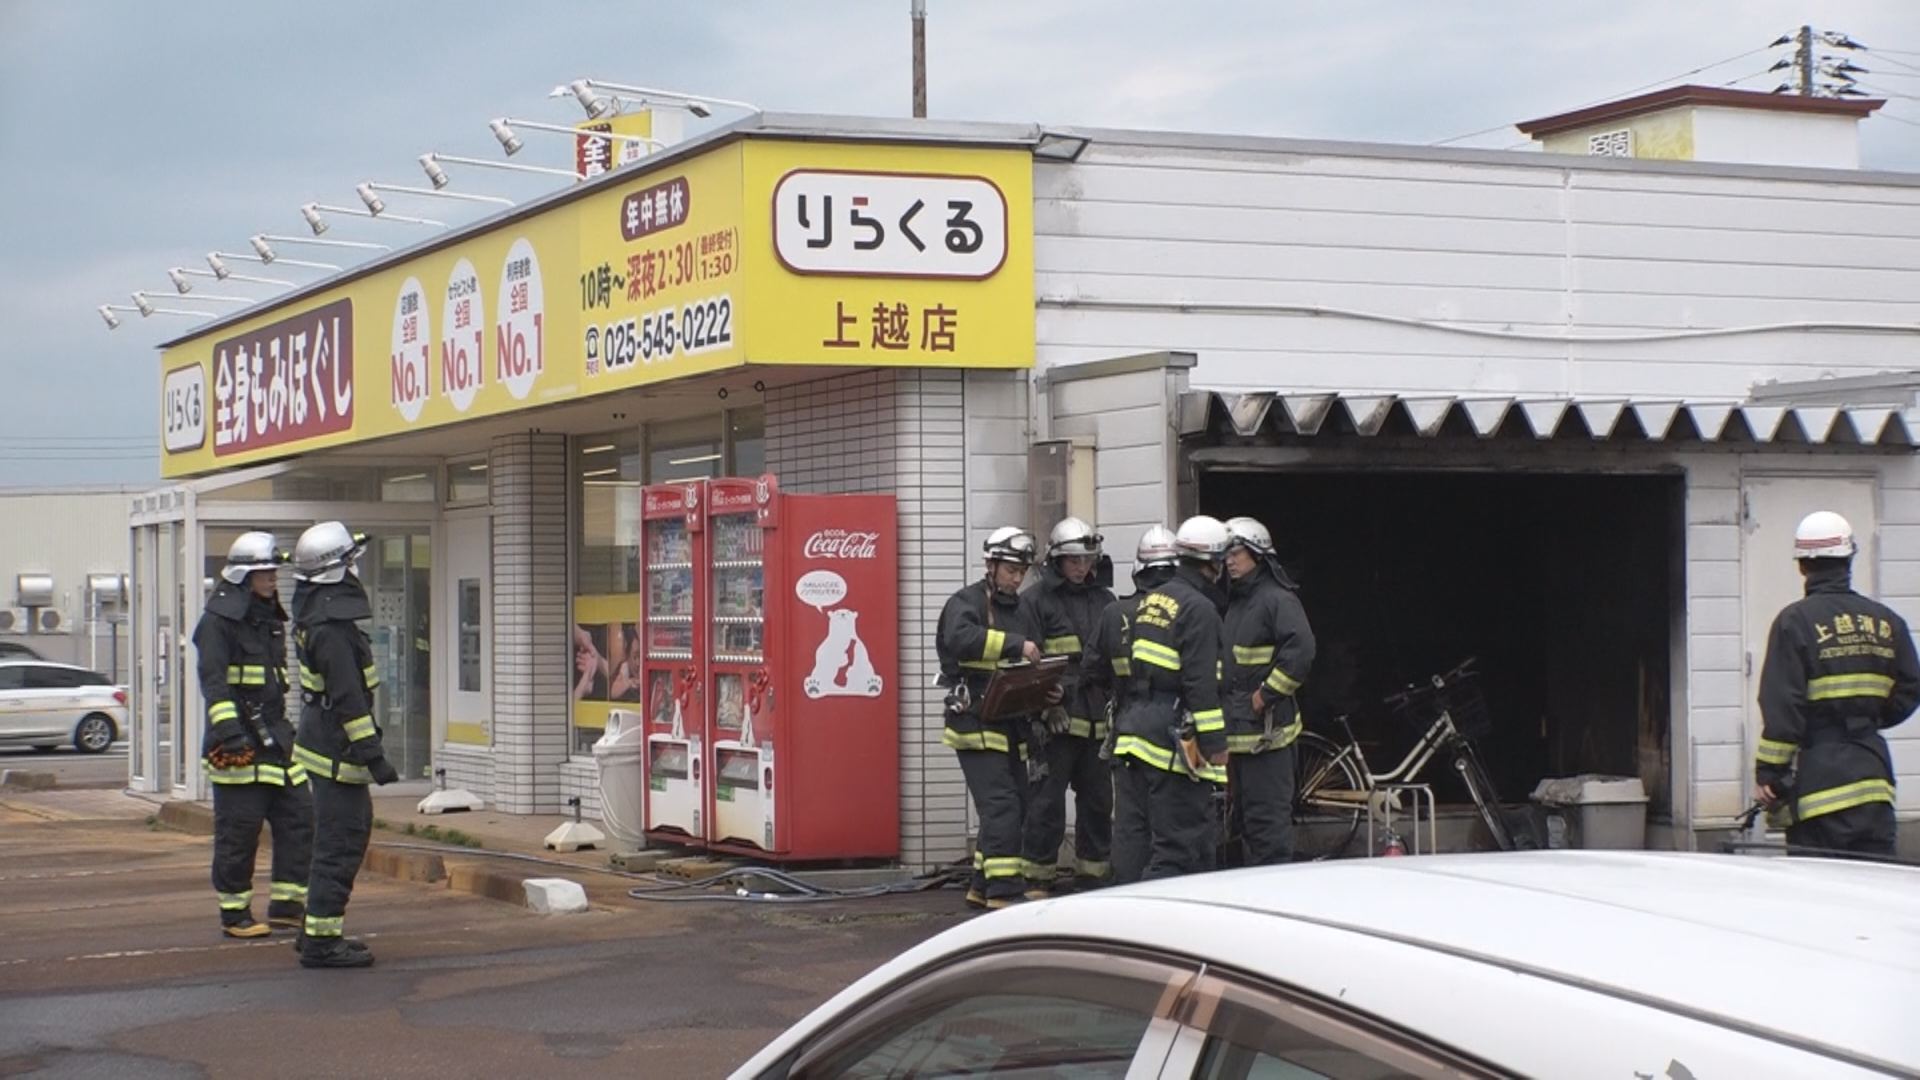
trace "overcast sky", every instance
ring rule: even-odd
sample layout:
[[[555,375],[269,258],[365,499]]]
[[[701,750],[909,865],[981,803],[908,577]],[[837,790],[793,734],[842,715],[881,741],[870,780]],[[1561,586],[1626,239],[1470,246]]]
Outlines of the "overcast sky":
[[[242,250],[253,232],[306,235],[295,208],[310,200],[354,205],[353,183],[368,179],[417,185],[422,151],[497,157],[485,121],[503,114],[567,124],[581,118],[573,102],[546,99],[552,85],[583,76],[747,100],[767,109],[904,116],[909,112],[908,0],[740,0],[500,3],[472,0],[136,2],[132,0],[0,0],[0,309],[7,391],[0,394],[0,486],[156,481],[158,341],[191,326],[189,319],[130,316],[110,334],[93,309],[140,289],[172,297],[166,267],[203,268],[207,250]],[[935,117],[1229,132],[1421,144],[1498,128],[1452,144],[1500,149],[1524,141],[1508,124],[1679,81],[1772,90],[1770,41],[1808,19],[1880,51],[1855,55],[1869,87],[1904,95],[1861,129],[1865,166],[1920,172],[1920,3],[1915,0],[1678,2],[1674,0],[1256,3],[1136,0],[929,0],[930,111]],[[338,221],[328,237],[413,240],[402,225]],[[392,210],[456,221],[474,216],[453,203],[393,197]],[[526,159],[569,160],[568,140],[527,133]],[[542,190],[505,173],[461,185],[516,196]],[[200,292],[252,293],[252,288],[195,279]]]

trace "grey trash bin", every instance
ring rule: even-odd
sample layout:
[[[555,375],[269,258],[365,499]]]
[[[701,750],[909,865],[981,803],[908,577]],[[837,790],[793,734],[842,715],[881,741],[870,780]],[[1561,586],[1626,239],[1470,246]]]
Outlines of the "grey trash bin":
[[[1550,848],[1567,846],[1584,849],[1640,850],[1645,848],[1647,795],[1639,778],[1587,775],[1542,780],[1531,796],[1534,802],[1546,808],[1550,816]],[[1565,822],[1571,835],[1562,843],[1556,843],[1551,821],[1555,815]]]

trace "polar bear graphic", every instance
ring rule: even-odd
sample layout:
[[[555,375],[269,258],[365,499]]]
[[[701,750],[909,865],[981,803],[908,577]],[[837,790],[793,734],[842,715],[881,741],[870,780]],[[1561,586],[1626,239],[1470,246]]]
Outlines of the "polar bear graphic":
[[[811,698],[834,696],[853,696],[876,697],[882,692],[883,681],[874,669],[866,646],[859,636],[856,627],[858,611],[843,608],[826,612],[828,623],[826,636],[816,650],[814,668],[803,684],[804,691]]]

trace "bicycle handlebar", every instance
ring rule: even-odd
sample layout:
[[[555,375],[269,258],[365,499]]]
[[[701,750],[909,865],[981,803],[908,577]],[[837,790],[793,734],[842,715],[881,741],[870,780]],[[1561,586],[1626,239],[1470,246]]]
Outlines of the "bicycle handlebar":
[[[1469,657],[1446,673],[1429,676],[1426,685],[1416,684],[1409,685],[1406,689],[1383,699],[1383,704],[1393,708],[1398,708],[1437,692],[1454,683],[1475,673],[1473,669],[1478,657]]]

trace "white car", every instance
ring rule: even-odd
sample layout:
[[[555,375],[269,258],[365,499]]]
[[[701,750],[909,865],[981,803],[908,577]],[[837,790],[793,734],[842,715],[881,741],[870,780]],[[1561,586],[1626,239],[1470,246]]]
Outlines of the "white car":
[[[822,1005],[735,1072],[736,1080],[968,1076],[1239,1080],[1317,1077],[1508,1076],[1617,1079],[1920,1076],[1920,868],[1811,859],[1613,852],[1548,852],[1371,859],[1214,873],[1027,904],[968,921],[902,954]]]
[[[0,746],[30,745],[38,750],[50,750],[68,744],[85,753],[105,752],[127,727],[127,693],[123,687],[115,686],[107,676],[80,667],[37,660],[0,662]]]

